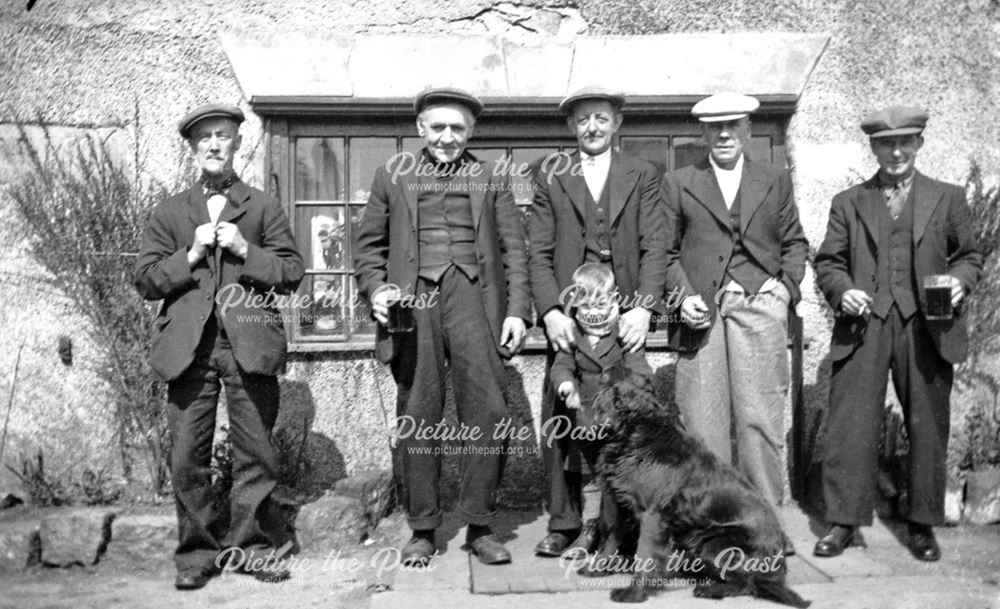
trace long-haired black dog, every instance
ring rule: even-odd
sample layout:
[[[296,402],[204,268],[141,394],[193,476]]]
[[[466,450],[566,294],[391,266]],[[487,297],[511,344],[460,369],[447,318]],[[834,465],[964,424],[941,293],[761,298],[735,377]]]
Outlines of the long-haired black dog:
[[[605,424],[605,442],[598,465],[606,487],[634,511],[641,524],[633,578],[629,586],[611,591],[612,600],[622,602],[643,602],[652,591],[673,577],[695,581],[694,596],[713,598],[748,595],[802,608],[811,604],[785,585],[786,569],[783,553],[783,531],[771,506],[743,475],[711,453],[703,443],[685,430],[675,404],[661,404],[652,392],[650,380],[618,367],[604,374],[604,387],[594,401],[596,419]]]

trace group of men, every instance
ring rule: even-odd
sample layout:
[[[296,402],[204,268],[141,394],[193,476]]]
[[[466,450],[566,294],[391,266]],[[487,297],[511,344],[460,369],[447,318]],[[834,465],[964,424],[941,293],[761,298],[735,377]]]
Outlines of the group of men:
[[[670,347],[678,351],[676,399],[686,425],[722,459],[737,466],[777,510],[782,505],[787,317],[798,301],[808,253],[788,171],[746,158],[756,98],[728,93],[714,95],[693,106],[709,153],[700,161],[659,178],[651,164],[622,154],[614,146],[626,100],[621,93],[585,86],[559,104],[579,150],[541,164],[533,179],[533,202],[525,229],[504,172],[467,150],[484,103],[466,91],[438,86],[421,92],[414,101],[417,134],[425,141],[412,172],[377,170],[355,244],[356,281],[377,322],[376,353],[390,367],[397,385],[397,411],[433,428],[443,417],[446,372],[450,372],[460,423],[485,431],[465,441],[457,513],[468,523],[465,548],[486,564],[508,563],[512,556],[490,528],[504,463],[504,442],[490,433],[507,415],[504,360],[519,352],[534,319],[548,338],[548,370],[557,353],[572,350],[577,336],[564,296],[578,266],[599,262],[612,270],[622,306],[617,335],[625,352],[642,350],[654,316],[667,315]],[[203,172],[199,184],[157,206],[145,232],[135,282],[144,297],[165,300],[156,323],[151,363],[155,372],[169,384],[169,421],[174,440],[172,467],[181,538],[176,553],[178,589],[201,588],[217,571],[220,550],[238,546],[252,555],[276,548],[282,538],[268,512],[275,465],[268,438],[278,407],[276,374],[283,368],[285,346],[279,315],[249,317],[241,304],[223,311],[213,297],[225,284],[238,283],[252,294],[295,290],[304,268],[279,202],[241,183],[231,168],[243,114],[235,107],[215,105],[196,109],[179,126]],[[910,549],[919,560],[936,560],[940,555],[931,527],[942,523],[951,366],[964,358],[966,341],[960,306],[982,272],[963,190],[925,177],[913,169],[927,115],[913,108],[892,107],[872,113],[861,123],[880,168],[873,178],[834,197],[826,238],[816,256],[816,279],[836,315],[831,351],[834,366],[823,462],[823,487],[830,530],[814,547],[816,556],[837,556],[872,519],[880,422],[889,370],[904,408],[910,441]],[[441,524],[440,459],[429,436],[414,433],[400,442],[404,503],[413,534],[400,555],[406,564],[427,564],[435,553],[435,531]],[[540,437],[548,484],[549,531],[535,549],[541,556],[558,556],[594,531],[581,517],[579,480],[564,472],[564,439]],[[220,381],[226,385],[235,457],[232,522],[229,532],[220,531],[211,505],[209,458]],[[954,314],[948,319],[929,318],[921,280],[927,275],[947,275]],[[390,318],[401,294],[434,306],[413,307],[410,331],[390,331]],[[566,407],[546,382],[542,418],[563,415]],[[247,570],[268,581],[287,577],[286,571],[246,561]]]

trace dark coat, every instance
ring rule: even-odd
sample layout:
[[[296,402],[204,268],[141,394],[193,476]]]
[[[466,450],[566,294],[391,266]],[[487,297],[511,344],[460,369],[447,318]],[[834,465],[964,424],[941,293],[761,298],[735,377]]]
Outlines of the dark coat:
[[[479,272],[478,283],[495,347],[502,355],[508,355],[500,343],[502,324],[506,317],[521,317],[528,325],[531,321],[530,293],[523,221],[502,171],[496,169],[496,163],[484,163],[471,159],[478,169],[471,171],[469,194],[475,231]],[[377,289],[388,284],[395,284],[407,295],[414,295],[418,273],[417,206],[418,178],[412,171],[402,172],[395,180],[384,165],[377,168],[361,225],[356,236],[355,275],[361,296],[368,300]],[[392,338],[382,325],[377,324],[376,355],[381,362],[389,362],[395,354]]]
[[[815,258],[816,281],[832,308],[838,312],[843,294],[850,289],[860,289],[873,296],[876,290],[879,249],[888,256],[888,243],[879,244],[879,226],[886,201],[875,176],[868,180],[836,195],[832,202],[826,236]],[[934,180],[916,172],[911,188],[913,204],[913,265],[917,280],[925,275],[948,274],[957,277],[968,294],[982,274],[982,258],[976,248],[974,230],[963,190],[958,186]],[[966,323],[960,308],[951,320],[927,320],[926,326],[942,357],[951,364],[965,360],[968,348]],[[850,355],[862,340],[867,325],[861,317],[838,315],[834,326],[831,347],[831,360],[838,361]],[[923,290],[918,289],[918,308],[922,316],[926,307]]]
[[[613,152],[605,189],[610,189],[610,234],[613,270],[624,311],[649,301],[653,310],[661,311],[661,301],[666,274],[666,248],[663,212],[659,203],[655,169],[643,161]],[[580,169],[580,155],[578,151],[570,155],[562,154],[551,157],[543,163],[534,180],[534,198],[528,226],[531,283],[537,313],[540,318],[552,308],[560,306],[560,292],[572,284],[572,274],[584,262],[586,217],[587,185]]]
[[[155,208],[144,232],[135,270],[135,286],[146,300],[164,300],[155,323],[150,359],[151,368],[161,380],[169,381],[178,377],[191,363],[218,294],[222,304],[231,303],[224,315],[224,326],[240,369],[251,374],[275,375],[283,371],[287,347],[284,327],[273,296],[259,308],[254,299],[267,301],[266,294],[288,294],[296,289],[304,273],[304,266],[285,214],[278,200],[237,180],[230,189],[227,203],[218,220],[235,224],[248,244],[247,258],[243,260],[220,247],[213,248],[191,269],[186,258],[197,226],[210,222],[205,195],[200,184],[167,199]]]
[[[667,285],[668,299],[679,305],[683,297],[700,295],[708,308],[713,324],[716,320],[716,296],[723,287],[727,266],[732,255],[735,237],[727,207],[707,155],[702,161],[667,174],[661,183],[661,197],[665,203],[668,238],[668,270]],[[768,274],[779,279],[789,291],[793,307],[800,299],[799,284],[803,278],[809,246],[800,223],[789,172],[774,165],[756,163],[745,159],[740,186],[740,231],[745,249]],[[672,316],[668,327],[670,348],[684,351],[697,350],[707,339],[709,329],[693,330],[681,321],[679,311]]]

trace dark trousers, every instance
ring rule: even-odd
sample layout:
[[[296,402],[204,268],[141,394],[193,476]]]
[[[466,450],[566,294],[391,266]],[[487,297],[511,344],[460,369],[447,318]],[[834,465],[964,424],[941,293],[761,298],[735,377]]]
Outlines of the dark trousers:
[[[461,477],[457,512],[469,524],[488,525],[495,513],[495,497],[505,461],[506,440],[494,438],[496,426],[508,415],[504,389],[504,366],[496,349],[483,306],[479,285],[452,265],[437,283],[421,278],[417,281],[417,302],[434,294],[433,306],[413,309],[415,331],[398,337],[398,352],[392,363],[392,372],[397,384],[397,415],[406,417],[424,431],[443,421],[446,370],[450,370],[459,425],[476,432],[476,439],[440,439],[440,434],[429,434],[423,438],[402,428],[398,448],[405,483],[409,526],[415,530],[436,529],[442,522],[439,489],[442,447],[461,454]]]
[[[563,432],[561,437],[541,437],[541,450],[546,476],[549,519],[548,530],[553,531],[563,531],[579,528],[581,524],[581,494],[580,475],[565,471],[565,465],[569,436]],[[543,424],[555,416],[567,416],[567,411],[553,390],[550,375],[555,353],[550,349],[547,355],[541,413],[541,420]],[[560,435],[558,426],[550,424],[548,428],[554,436]]]
[[[952,366],[940,356],[919,313],[904,320],[894,305],[885,321],[872,316],[861,344],[850,356],[833,364],[830,401],[823,444],[823,491],[828,522],[849,525],[870,525],[876,499],[878,459],[887,375],[891,371],[893,384],[903,410],[905,426],[910,441],[908,505],[901,507],[910,521],[931,525],[943,524],[947,446],[949,431],[949,400],[953,376]]]
[[[175,564],[179,570],[192,567],[211,567],[220,551],[227,547],[239,547],[251,551],[274,547],[277,539],[274,520],[271,516],[270,494],[275,484],[276,460],[269,440],[278,413],[279,393],[277,377],[242,373],[236,362],[229,341],[209,323],[190,367],[168,386],[168,423],[173,442],[171,465],[174,492],[179,524],[179,543],[175,553]],[[228,532],[224,530],[213,504],[210,464],[220,384],[224,384],[229,421],[229,436],[233,451],[233,485],[230,497],[231,507]]]

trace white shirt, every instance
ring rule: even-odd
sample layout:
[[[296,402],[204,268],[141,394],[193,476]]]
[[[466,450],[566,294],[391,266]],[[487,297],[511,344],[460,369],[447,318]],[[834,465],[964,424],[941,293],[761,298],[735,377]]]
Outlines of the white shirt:
[[[580,152],[583,174],[589,190],[595,202],[599,202],[602,193],[605,186],[610,169],[611,153],[611,147],[596,156],[592,156],[581,150]]]
[[[209,197],[207,204],[209,214],[212,224],[216,224],[220,215],[226,204],[226,197],[220,194],[216,194]]]
[[[713,169],[727,208],[731,209],[740,187],[744,162],[742,153],[733,168],[728,170],[719,166],[710,154],[709,159]],[[778,280],[770,276],[761,287],[758,293],[766,293],[771,291],[778,285]],[[730,281],[723,289],[728,292],[745,292],[744,288],[735,281]]]
[[[735,165],[732,169],[725,169],[719,166],[710,154],[709,159],[712,166],[725,203],[727,208],[731,208],[740,186],[744,162],[744,158],[741,153]]]

